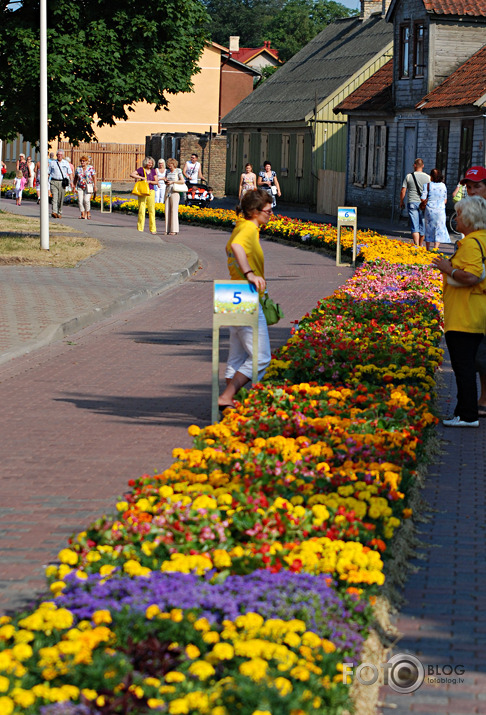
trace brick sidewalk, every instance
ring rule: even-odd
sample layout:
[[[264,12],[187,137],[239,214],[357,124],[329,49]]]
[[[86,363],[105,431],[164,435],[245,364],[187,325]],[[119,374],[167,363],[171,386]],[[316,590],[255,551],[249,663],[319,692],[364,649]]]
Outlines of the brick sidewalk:
[[[486,550],[485,508],[486,443],[484,437],[485,424],[478,429],[454,429],[439,427],[438,432],[441,442],[441,452],[427,473],[424,497],[431,507],[430,521],[419,526],[419,537],[423,543],[419,558],[412,563],[419,570],[409,575],[403,594],[406,600],[394,622],[403,636],[394,649],[394,653],[410,653],[418,657],[426,668],[426,680],[420,689],[409,695],[400,695],[388,688],[382,688],[381,699],[385,704],[381,712],[385,715],[433,714],[456,715],[467,713],[486,713],[486,572],[484,566],[484,554]],[[455,380],[447,358],[440,373],[446,385],[441,390],[440,407],[444,415],[452,414],[456,396]],[[456,678],[456,682],[435,682],[437,678]],[[445,666],[458,667],[458,673],[450,672]],[[428,666],[432,668],[429,682]]]

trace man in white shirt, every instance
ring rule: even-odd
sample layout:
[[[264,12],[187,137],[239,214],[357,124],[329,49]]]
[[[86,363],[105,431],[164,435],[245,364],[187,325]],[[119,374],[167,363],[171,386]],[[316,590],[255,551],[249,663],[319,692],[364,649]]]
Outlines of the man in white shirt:
[[[201,166],[198,160],[198,156],[195,152],[191,156],[190,161],[186,161],[183,171],[185,177],[189,183],[193,184],[197,183],[201,179],[205,181],[201,171]]]
[[[410,222],[410,227],[413,243],[417,246],[424,246],[425,226],[424,212],[420,210],[419,206],[421,199],[422,190],[424,185],[430,182],[430,176],[424,172],[424,163],[421,158],[417,158],[414,163],[414,171],[406,175],[402,185],[400,196],[400,209],[403,209],[405,204],[405,197],[408,191],[408,201],[407,206]]]
[[[56,159],[49,162],[48,174],[49,188],[52,195],[52,218],[61,218],[63,203],[67,187],[70,186],[72,191],[74,189],[73,180],[73,173],[69,164],[65,158],[63,150],[57,150]]]

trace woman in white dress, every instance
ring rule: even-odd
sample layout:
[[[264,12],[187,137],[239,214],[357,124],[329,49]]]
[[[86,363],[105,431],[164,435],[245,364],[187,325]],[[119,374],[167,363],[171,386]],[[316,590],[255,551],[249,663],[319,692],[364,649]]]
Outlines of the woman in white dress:
[[[158,185],[155,186],[155,203],[164,203],[166,187],[165,181],[164,180],[166,176],[166,167],[165,160],[161,158],[158,162],[156,172],[158,179]]]
[[[421,195],[422,200],[427,200],[425,211],[425,238],[426,246],[429,251],[439,249],[440,243],[452,243],[446,225],[446,213],[445,208],[447,201],[447,188],[443,181],[443,176],[439,169],[435,168],[430,173],[431,180],[430,183],[425,184]]]

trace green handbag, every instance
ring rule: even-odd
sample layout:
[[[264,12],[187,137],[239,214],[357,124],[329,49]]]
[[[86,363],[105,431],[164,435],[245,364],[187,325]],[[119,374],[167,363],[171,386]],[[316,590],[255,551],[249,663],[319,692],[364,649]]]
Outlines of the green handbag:
[[[276,303],[270,298],[268,294],[264,294],[264,295],[260,297],[260,302],[266,321],[268,325],[273,325],[279,322],[284,316],[283,310],[280,305]]]

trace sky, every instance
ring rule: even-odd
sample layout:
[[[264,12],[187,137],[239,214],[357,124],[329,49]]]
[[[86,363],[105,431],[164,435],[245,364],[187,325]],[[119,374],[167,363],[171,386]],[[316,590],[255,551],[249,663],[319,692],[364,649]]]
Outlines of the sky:
[[[338,0],[340,3],[349,8],[355,10],[360,9],[360,4],[359,0]]]

